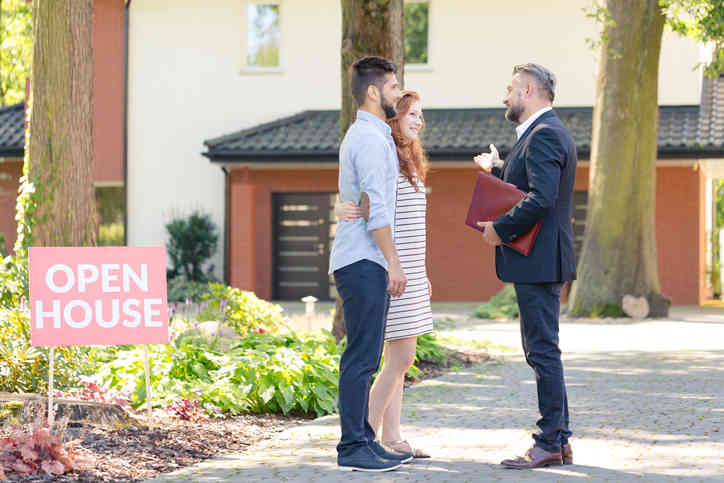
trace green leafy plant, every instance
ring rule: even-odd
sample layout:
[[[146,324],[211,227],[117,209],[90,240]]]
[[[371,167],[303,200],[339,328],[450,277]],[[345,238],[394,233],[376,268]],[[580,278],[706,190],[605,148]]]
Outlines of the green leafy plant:
[[[506,285],[500,292],[491,298],[488,302],[483,304],[476,308],[473,314],[475,317],[485,319],[504,319],[517,317],[519,312],[517,303],[517,299],[513,285]]]
[[[22,297],[27,297],[28,293],[27,270],[27,259],[11,255],[4,258],[0,259],[0,308],[8,309],[19,305]]]
[[[209,292],[208,283],[206,282],[190,281],[180,277],[167,279],[167,296],[168,302],[185,302],[188,300],[194,303],[199,303],[204,300],[203,296]]]
[[[170,278],[181,276],[188,280],[195,281],[205,281],[212,278],[213,265],[209,266],[205,274],[202,268],[217,250],[218,238],[217,228],[209,215],[197,211],[185,218],[178,218],[174,219],[166,225],[169,237],[166,247],[173,266],[169,273]]]
[[[32,5],[24,0],[3,0],[0,4],[0,39],[2,43],[2,50],[3,54],[0,58],[0,106],[8,105],[23,101],[25,95],[25,83],[30,74],[32,51]]]
[[[47,392],[49,348],[33,347],[30,342],[30,324],[28,311],[18,307],[13,309],[0,309],[0,391],[15,392]],[[71,388],[79,384],[79,375],[91,369],[93,349],[84,347],[63,347],[55,348],[54,378],[57,389]]]
[[[336,411],[338,367],[341,350],[329,332],[314,336],[289,334],[283,336],[267,334],[250,334],[228,350],[220,352],[207,345],[190,344],[183,341],[161,346],[151,346],[151,383],[154,405],[169,405],[180,399],[197,400],[208,414],[239,414],[245,412],[295,413],[323,415]],[[131,393],[131,406],[138,408],[146,403],[146,397],[143,348],[129,347],[118,350],[114,359],[99,369],[96,376],[107,386],[123,393]]]
[[[607,304],[603,305],[595,305],[592,309],[590,316],[590,318],[617,318],[628,317],[625,313],[620,305],[614,304]]]
[[[259,298],[252,292],[244,291],[219,283],[213,283],[208,284],[209,293],[202,296],[209,304],[210,309],[223,313],[226,321],[243,338],[251,332],[276,332],[282,323],[282,307]]]
[[[451,351],[440,343],[440,341],[434,333],[429,333],[418,337],[417,341],[416,356],[416,361],[422,361],[433,362],[442,365],[447,365],[449,355]]]
[[[427,362],[434,363],[443,367],[449,367],[449,355],[451,351],[439,343],[437,336],[433,333],[428,333],[418,337],[416,348],[415,362],[418,363],[422,361]],[[416,380],[421,379],[424,374],[414,363],[408,370],[405,376],[407,379]]]
[[[100,246],[124,246],[124,227],[122,223],[111,223],[109,224],[103,224],[99,225],[98,244]]]
[[[711,265],[708,271],[709,280],[712,287],[712,294],[716,299],[722,295],[721,265],[720,242],[720,232],[724,225],[724,179],[715,181],[714,188],[716,199],[715,205],[716,209],[714,224],[711,234],[712,260]]]

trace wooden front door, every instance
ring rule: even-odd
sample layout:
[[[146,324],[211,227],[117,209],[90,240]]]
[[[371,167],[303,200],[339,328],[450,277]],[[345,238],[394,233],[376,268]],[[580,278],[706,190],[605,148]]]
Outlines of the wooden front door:
[[[298,300],[310,294],[320,300],[329,300],[331,296],[328,272],[330,248],[335,226],[333,213],[334,193],[279,193],[273,195],[274,215],[274,291],[273,298],[277,300]]]

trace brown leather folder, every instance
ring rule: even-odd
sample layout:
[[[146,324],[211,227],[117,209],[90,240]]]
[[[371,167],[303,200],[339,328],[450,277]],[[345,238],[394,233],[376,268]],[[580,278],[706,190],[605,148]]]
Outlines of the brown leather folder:
[[[527,194],[515,186],[485,172],[480,172],[477,179],[465,223],[476,230],[483,232],[484,228],[477,226],[476,221],[495,221],[516,205]],[[518,237],[513,241],[505,245],[525,256],[530,253],[541,226],[540,220],[530,231]]]

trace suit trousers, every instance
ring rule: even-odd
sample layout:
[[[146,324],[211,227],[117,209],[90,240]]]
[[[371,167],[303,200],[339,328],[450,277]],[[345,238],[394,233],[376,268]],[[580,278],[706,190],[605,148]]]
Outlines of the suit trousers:
[[[375,439],[375,434],[368,422],[368,408],[371,376],[378,370],[382,353],[389,298],[387,291],[388,279],[387,271],[378,264],[365,259],[334,271],[334,276],[337,290],[342,300],[347,338],[347,345],[340,362],[339,387],[339,397],[338,402],[341,430],[341,439],[337,447],[338,454],[344,458]]]
[[[540,432],[532,436],[536,445],[550,452],[559,452],[562,445],[567,444],[570,436],[568,403],[559,343],[559,326],[560,298],[562,283],[541,283],[539,284],[514,284],[520,313],[522,344],[526,362],[534,370],[536,377],[539,410],[541,417],[537,422]]]

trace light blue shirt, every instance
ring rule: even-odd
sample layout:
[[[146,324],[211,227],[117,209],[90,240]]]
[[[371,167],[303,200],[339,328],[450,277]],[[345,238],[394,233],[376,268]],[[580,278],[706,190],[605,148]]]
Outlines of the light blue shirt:
[[[389,125],[371,113],[359,109],[355,122],[349,128],[340,146],[339,159],[339,193],[341,202],[352,201],[359,205],[362,191],[368,194],[370,205],[369,221],[359,218],[351,222],[339,220],[330,257],[329,273],[364,259],[377,263],[387,270],[387,263],[371,232],[389,225],[394,235],[394,223],[397,181],[399,174],[399,165],[396,149]]]

